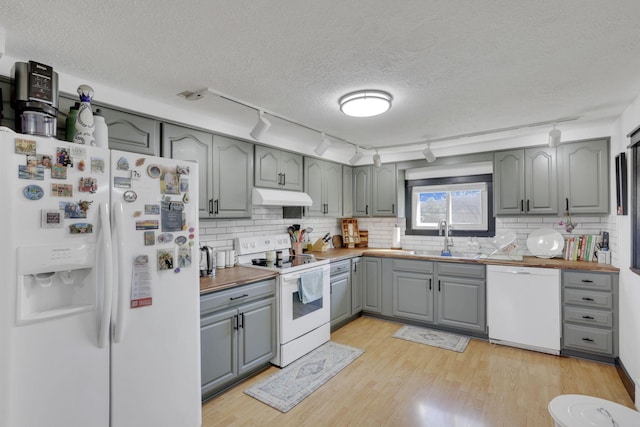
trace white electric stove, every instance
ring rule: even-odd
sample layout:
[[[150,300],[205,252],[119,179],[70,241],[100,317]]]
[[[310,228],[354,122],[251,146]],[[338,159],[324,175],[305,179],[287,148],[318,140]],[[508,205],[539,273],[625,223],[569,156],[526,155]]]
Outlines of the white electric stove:
[[[330,339],[330,273],[329,260],[320,260],[309,254],[293,256],[289,254],[291,243],[288,233],[279,235],[256,236],[235,238],[235,246],[239,264],[243,266],[279,272],[276,289],[278,310],[277,323],[278,348],[276,357],[270,361],[277,366],[284,367],[326,342]],[[303,305],[299,292],[299,281],[301,276],[318,269],[322,270],[322,297]]]

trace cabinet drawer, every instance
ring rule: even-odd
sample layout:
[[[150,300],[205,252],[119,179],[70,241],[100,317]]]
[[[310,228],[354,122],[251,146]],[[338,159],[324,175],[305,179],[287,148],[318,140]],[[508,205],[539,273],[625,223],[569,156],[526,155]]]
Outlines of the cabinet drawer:
[[[332,262],[330,265],[330,272],[331,276],[338,274],[340,274],[345,272],[349,272],[351,268],[351,262],[350,260],[346,260],[344,261]]]
[[[595,325],[609,328],[613,327],[613,315],[612,311],[596,310],[580,307],[566,306],[564,308],[564,320],[568,322],[573,322],[591,325]]]
[[[579,287],[587,289],[604,290],[608,291],[612,290],[612,277],[608,274],[598,274],[586,272],[564,272],[563,279],[564,286]]]
[[[456,263],[442,262],[438,262],[438,274],[441,275],[459,276],[479,278],[485,278],[485,265],[469,264]]]
[[[567,304],[574,304],[593,307],[612,309],[613,307],[613,296],[611,293],[601,292],[594,292],[585,290],[565,288],[564,291],[564,302]]]
[[[433,262],[427,261],[421,261],[401,259],[393,259],[393,270],[411,271],[418,272],[422,272],[429,273],[433,272]]]
[[[613,354],[613,331],[608,329],[603,329],[591,328],[583,326],[564,324],[564,346],[589,351],[609,354]]]
[[[211,293],[201,296],[200,303],[200,309],[201,315],[214,310],[235,306],[256,299],[275,294],[275,279],[272,279],[264,281],[241,286],[234,288]]]

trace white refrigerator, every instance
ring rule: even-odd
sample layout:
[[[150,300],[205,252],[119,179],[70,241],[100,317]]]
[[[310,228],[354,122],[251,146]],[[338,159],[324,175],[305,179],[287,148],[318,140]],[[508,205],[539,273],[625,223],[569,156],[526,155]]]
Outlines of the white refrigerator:
[[[3,274],[0,286],[0,427],[197,427],[201,425],[198,248],[198,164],[63,142],[56,139],[17,134],[0,127],[0,222],[4,230],[0,247]]]

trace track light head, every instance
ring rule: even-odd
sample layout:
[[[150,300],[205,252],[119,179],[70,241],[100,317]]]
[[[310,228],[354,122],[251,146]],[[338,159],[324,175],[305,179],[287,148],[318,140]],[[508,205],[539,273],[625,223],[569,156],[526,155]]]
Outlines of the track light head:
[[[326,151],[330,145],[331,143],[324,133],[322,133],[321,136],[321,141],[318,145],[314,150],[315,152],[318,156],[322,156]]]
[[[431,151],[430,146],[429,144],[426,149],[422,152],[424,156],[428,163],[431,163],[435,161],[437,159],[436,158],[435,154]]]
[[[260,140],[268,130],[271,125],[270,121],[265,118],[262,111],[259,111],[259,116],[258,121],[250,133],[250,136],[256,140]]]
[[[350,164],[354,165],[363,158],[363,153],[359,151],[358,147],[356,145],[356,151],[354,155],[349,161]]]

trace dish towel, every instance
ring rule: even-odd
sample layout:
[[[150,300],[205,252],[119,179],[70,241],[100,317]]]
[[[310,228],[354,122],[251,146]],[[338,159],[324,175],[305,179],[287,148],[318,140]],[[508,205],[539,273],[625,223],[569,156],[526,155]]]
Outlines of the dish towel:
[[[317,269],[304,273],[302,273],[298,282],[298,288],[300,300],[303,304],[306,304],[319,299],[323,296],[323,269]]]

